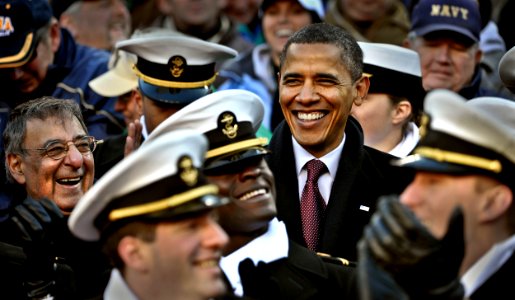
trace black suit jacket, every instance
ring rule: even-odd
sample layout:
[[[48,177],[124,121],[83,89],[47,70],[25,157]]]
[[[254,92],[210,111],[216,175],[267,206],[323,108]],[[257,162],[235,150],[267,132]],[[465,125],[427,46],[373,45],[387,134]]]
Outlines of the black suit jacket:
[[[388,154],[363,145],[363,136],[361,126],[354,118],[349,117],[345,131],[346,139],[326,210],[326,215],[321,228],[321,239],[319,251],[335,256],[355,261],[357,257],[356,245],[362,234],[363,229],[376,209],[376,204],[379,196],[383,195],[400,193],[413,178],[413,171],[406,169],[391,166],[390,162],[394,157]],[[278,218],[286,224],[288,234],[296,243],[306,246],[302,233],[298,187],[298,178],[296,172],[290,129],[286,123],[282,122],[275,131],[269,145],[271,152],[267,157],[267,161],[275,177],[277,193],[277,202]],[[368,207],[368,211],[360,209],[362,205]]]
[[[325,260],[306,248],[301,246],[290,240],[288,257],[269,263],[260,262],[256,267],[250,259],[243,260],[238,267],[244,291],[244,299],[294,299],[298,300],[315,299],[358,299],[356,275],[356,269],[350,266],[346,266]],[[225,299],[235,299],[235,295],[228,295]]]
[[[515,299],[515,294],[512,289],[512,285],[515,281],[515,253],[512,253],[511,257],[485,282],[469,297],[471,300],[510,299]]]

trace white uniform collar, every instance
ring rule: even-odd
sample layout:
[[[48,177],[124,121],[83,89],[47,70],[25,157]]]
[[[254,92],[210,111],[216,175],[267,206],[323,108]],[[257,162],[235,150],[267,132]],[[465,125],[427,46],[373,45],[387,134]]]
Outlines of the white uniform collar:
[[[268,263],[282,258],[287,257],[289,248],[288,241],[288,237],[284,223],[275,218],[269,223],[268,231],[262,235],[256,238],[244,246],[227,256],[223,257],[220,262],[220,266],[230,282],[237,296],[242,296],[243,290],[238,269],[240,262],[247,258],[251,259],[255,265],[261,261]]]
[[[105,290],[103,295],[105,300],[116,300],[120,299],[129,300],[138,300],[138,299],[131,290],[117,269],[113,269],[111,272],[110,278],[107,286]]]

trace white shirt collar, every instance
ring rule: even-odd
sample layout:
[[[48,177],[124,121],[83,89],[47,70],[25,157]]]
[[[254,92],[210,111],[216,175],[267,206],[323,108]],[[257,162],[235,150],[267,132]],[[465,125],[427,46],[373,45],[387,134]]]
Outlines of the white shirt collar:
[[[465,289],[465,296],[468,297],[476,290],[504,264],[513,254],[515,247],[515,234],[508,239],[502,242],[496,244],[485,254],[470,268],[466,272],[462,277],[461,281]]]
[[[346,138],[345,134],[341,143],[334,149],[330,152],[323,156],[317,159],[322,160],[328,169],[329,173],[333,178],[335,176],[337,171],[340,158],[344,145]],[[301,172],[306,163],[311,160],[316,158],[302,147],[295,139],[292,135],[293,150],[295,155],[296,169],[297,174],[300,175]]]
[[[109,281],[103,295],[105,300],[116,300],[120,299],[129,300],[139,300],[136,296],[131,290],[117,269],[113,269],[111,272]]]
[[[275,218],[269,223],[268,231],[229,255],[221,258],[220,266],[234,289],[234,293],[238,296],[242,296],[243,290],[238,269],[240,262],[247,258],[251,259],[255,265],[261,261],[268,263],[282,258],[287,257],[289,248],[286,230],[284,223]]]
[[[147,139],[149,134],[146,126],[145,120],[145,116],[143,114],[140,118],[140,122],[142,126],[142,137],[145,139]]]

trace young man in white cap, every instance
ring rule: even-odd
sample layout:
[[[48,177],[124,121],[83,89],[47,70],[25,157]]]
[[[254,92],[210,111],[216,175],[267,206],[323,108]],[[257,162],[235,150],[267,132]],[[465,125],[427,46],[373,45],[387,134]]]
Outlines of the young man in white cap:
[[[419,139],[419,132],[418,127],[422,109],[425,92],[422,85],[419,57],[415,51],[394,45],[375,43],[357,42],[363,51],[364,59],[364,73],[370,78],[370,87],[367,95],[362,102],[355,103],[352,108],[351,113],[359,122],[363,129],[364,137],[364,144],[374,148],[398,157],[405,157],[413,150]]]
[[[104,293],[104,299],[137,299],[141,300],[178,299],[205,300],[223,295],[226,291],[221,271],[218,264],[224,247],[228,241],[227,235],[216,222],[214,208],[226,203],[225,199],[217,197],[218,187],[207,182],[201,171],[207,146],[207,139],[198,132],[183,130],[160,136],[120,162],[101,178],[83,198],[70,217],[68,225],[71,231],[79,238],[90,241],[100,240],[114,266],[109,283]]]
[[[400,166],[415,169],[417,173],[414,180],[399,197],[388,197],[382,201],[360,244],[360,263],[364,258],[370,265],[382,266],[412,299],[462,299],[463,295],[469,299],[511,299],[514,295],[512,287],[515,265],[515,222],[514,190],[515,156],[513,149],[515,142],[515,103],[504,98],[482,97],[468,100],[448,90],[438,90],[429,93],[425,100],[425,110],[430,118],[430,122],[413,154],[396,162]],[[377,273],[368,272],[368,276],[373,280]],[[374,286],[365,286],[365,291],[374,290]]]
[[[182,129],[194,129],[204,133],[209,140],[209,147],[204,165],[204,172],[208,179],[219,186],[221,196],[228,197],[231,201],[228,205],[219,208],[219,222],[230,238],[221,261],[221,266],[227,278],[231,296],[242,296],[254,299],[355,299],[357,295],[353,267],[343,265],[350,263],[343,259],[332,258],[327,255],[320,256],[289,239],[284,223],[276,218],[275,202],[276,198],[274,177],[265,160],[267,139],[255,136],[264,116],[264,107],[260,98],[253,93],[243,90],[224,90],[206,96],[187,106],[160,124],[150,135],[147,141],[151,143],[162,134]]]

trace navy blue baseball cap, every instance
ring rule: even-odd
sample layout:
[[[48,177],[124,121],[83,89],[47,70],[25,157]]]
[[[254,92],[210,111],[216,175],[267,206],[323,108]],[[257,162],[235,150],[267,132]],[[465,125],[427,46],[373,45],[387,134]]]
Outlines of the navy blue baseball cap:
[[[52,15],[52,10],[48,0],[0,0],[0,38],[0,68],[15,68],[23,65],[29,61],[32,56],[34,48],[37,46],[37,40],[36,31],[50,22]]]
[[[421,0],[414,8],[412,14],[412,20],[411,31],[418,36],[425,36],[437,32],[449,32],[453,34],[457,34],[469,40],[473,43],[479,42],[481,29],[481,17],[479,7],[477,1],[467,0]]]

